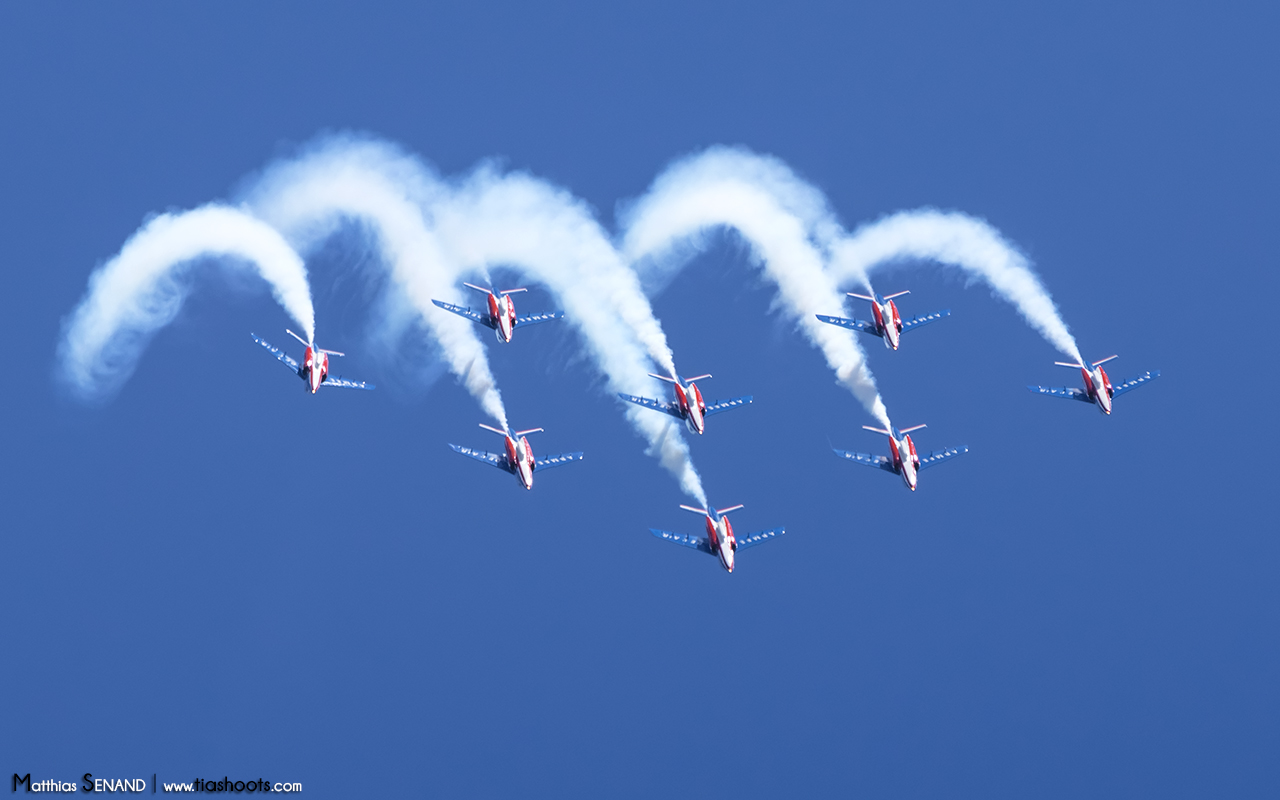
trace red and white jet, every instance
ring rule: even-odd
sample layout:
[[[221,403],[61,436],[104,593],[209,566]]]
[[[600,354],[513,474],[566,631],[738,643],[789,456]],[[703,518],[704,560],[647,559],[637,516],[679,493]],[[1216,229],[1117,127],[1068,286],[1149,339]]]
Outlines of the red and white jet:
[[[307,390],[314,395],[321,386],[373,390],[374,385],[363,382],[351,381],[329,374],[329,355],[344,356],[341,352],[318,348],[287,328],[287,332],[305,346],[303,360],[300,364],[283,351],[251,333],[252,338],[275,356],[277,360],[289,367],[304,380]]]
[[[619,393],[621,399],[668,414],[684,421],[691,433],[701,434],[705,432],[705,417],[752,403],[752,395],[707,403],[694,381],[711,378],[710,374],[699,375],[693,378],[671,377],[650,373],[650,376],[674,385],[676,397],[674,402],[668,402]]]
[[[563,312],[554,312],[536,315],[517,316],[511,294],[528,291],[525,287],[496,292],[490,289],[467,283],[462,284],[467,287],[485,293],[487,297],[487,307],[483,312],[432,299],[433,304],[441,308],[464,317],[492,329],[500,342],[510,343],[515,328],[548,321],[563,317]]]
[[[1114,355],[1087,366],[1078,363],[1054,362],[1059,366],[1081,369],[1085,389],[1082,390],[1068,387],[1058,387],[1028,386],[1029,390],[1038,393],[1078,400],[1096,405],[1103,415],[1111,415],[1114,398],[1160,376],[1160,370],[1149,371],[1138,377],[1122,381],[1119,385],[1113,386],[1108,375],[1101,365],[1119,357]]]
[[[503,430],[480,423],[480,427],[503,436],[505,440],[504,453],[497,454],[449,444],[454,451],[498,468],[515,475],[522,486],[526,489],[532,489],[534,473],[540,470],[563,465],[584,459],[581,452],[556,455],[542,458],[536,458],[526,436],[544,429],[538,428],[512,432]]]
[[[904,321],[893,299],[911,292],[907,290],[886,296],[875,294],[871,296],[849,292],[848,296],[870,301],[874,319],[870,321],[823,315],[816,315],[820,321],[881,337],[886,347],[896,351],[899,347],[901,334],[946,317],[951,313],[947,309]]]
[[[654,529],[649,529],[654,536],[684,546],[717,556],[724,569],[731,574],[734,570],[736,552],[765,542],[785,533],[785,528],[780,528],[749,534],[741,539],[737,538],[726,515],[745,506],[739,504],[727,508],[709,510],[683,505],[679,508],[704,516],[706,536],[695,536]]]
[[[918,484],[918,474],[920,470],[933,466],[968,452],[967,446],[934,451],[923,457],[919,455],[909,433],[927,427],[923,424],[900,430],[892,427],[888,430],[863,425],[864,429],[889,436],[890,457],[878,456],[868,454],[832,449],[838,456],[862,464],[898,474],[911,491],[915,491]]]

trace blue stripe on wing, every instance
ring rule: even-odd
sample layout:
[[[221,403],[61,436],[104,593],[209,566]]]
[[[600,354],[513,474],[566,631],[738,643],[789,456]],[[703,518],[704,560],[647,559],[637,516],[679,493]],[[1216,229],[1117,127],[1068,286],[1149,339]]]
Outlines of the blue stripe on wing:
[[[673,402],[666,402],[620,393],[617,395],[623,400],[666,413],[679,419],[684,419],[677,404]]]
[[[540,457],[535,457],[534,472],[583,460],[583,453],[580,452]]]
[[[727,400],[719,400],[706,406],[704,416],[709,416],[746,405],[752,403],[753,396],[744,396]]]
[[[357,389],[372,390],[376,388],[373,384],[361,381],[360,382],[348,380],[340,377],[328,375],[322,383],[323,386],[331,386],[339,388],[350,388]]]
[[[432,303],[441,308],[469,319],[491,329],[495,329],[495,325],[487,312],[483,313],[477,312],[467,307],[463,307],[432,299]]]
[[[904,333],[909,330],[913,330],[922,326],[946,317],[950,315],[950,309],[940,311],[915,317],[910,320],[904,321],[902,332]]]
[[[513,326],[515,328],[527,325],[532,325],[561,318],[565,315],[559,311],[533,315],[518,315]]]
[[[763,543],[785,534],[785,529],[780,527],[770,530],[752,533],[742,537],[737,538],[737,550],[743,550]]]
[[[271,353],[281,362],[297,373],[300,365],[283,351],[251,333],[252,338]]]
[[[1153,370],[1145,373],[1141,376],[1135,378],[1127,379],[1117,386],[1113,386],[1113,397],[1118,396],[1139,386],[1143,385],[1160,376],[1160,370]]]
[[[451,444],[449,446],[456,452],[498,468],[507,472],[512,472],[505,456]]]
[[[709,554],[714,555],[706,538],[655,529],[650,529],[652,535],[661,539],[668,541]]]
[[[934,451],[925,456],[920,457],[919,469],[922,470],[931,467],[958,456],[969,452],[968,446],[959,446],[961,447],[950,448]]]
[[[1094,402],[1086,392],[1080,389],[1069,387],[1048,387],[1029,385],[1027,388],[1032,392],[1077,400],[1089,403]]]
[[[867,454],[841,450],[833,448],[833,452],[839,456],[857,463],[885,470],[896,474],[896,470],[888,457]]]
[[[878,336],[882,335],[874,322],[854,319],[823,315],[814,315],[821,321],[830,324]]]

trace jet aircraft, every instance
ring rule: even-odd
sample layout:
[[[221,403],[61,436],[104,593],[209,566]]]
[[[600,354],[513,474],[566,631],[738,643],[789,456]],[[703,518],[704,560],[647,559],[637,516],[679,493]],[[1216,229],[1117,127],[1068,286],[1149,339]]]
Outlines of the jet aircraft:
[[[494,290],[467,283],[462,284],[467,287],[487,294],[487,307],[483,312],[432,299],[433,304],[441,308],[469,319],[493,330],[498,340],[504,343],[510,343],[515,328],[562,318],[564,312],[553,312],[535,315],[517,316],[511,294],[528,291],[525,287],[494,292]]]
[[[376,386],[367,383],[348,380],[329,374],[329,355],[344,356],[341,352],[317,348],[292,331],[287,329],[289,334],[305,345],[303,360],[301,365],[286,353],[251,333],[252,338],[303,379],[309,392],[315,394],[321,386],[372,390]]]
[[[668,414],[684,421],[691,433],[701,434],[705,432],[705,417],[752,403],[752,396],[739,397],[707,404],[694,381],[711,378],[710,373],[686,379],[678,376],[674,378],[651,373],[649,376],[674,384],[676,397],[675,402],[668,402],[619,393],[621,399]]]
[[[1140,376],[1122,381],[1119,385],[1113,386],[1108,375],[1101,365],[1119,357],[1114,355],[1096,362],[1087,367],[1083,364],[1063,362],[1054,362],[1060,366],[1080,369],[1085,388],[1029,386],[1028,389],[1037,393],[1072,399],[1095,404],[1104,415],[1111,415],[1114,398],[1160,376],[1160,370],[1149,371]]]
[[[717,556],[724,569],[731,574],[735,569],[735,551],[752,547],[784,534],[786,529],[780,528],[748,534],[742,539],[737,538],[726,515],[745,506],[739,504],[727,508],[707,510],[684,505],[679,506],[684,510],[703,515],[707,535],[702,537],[665,531],[657,529],[649,529],[656,537]]]
[[[536,458],[526,437],[528,433],[543,432],[542,428],[511,432],[480,423],[480,427],[503,436],[505,440],[505,448],[503,453],[497,454],[449,444],[454,451],[485,463],[515,475],[522,486],[526,489],[531,489],[533,484],[533,474],[540,470],[559,466],[583,459],[583,453],[579,452]]]
[[[951,315],[948,309],[903,321],[893,299],[909,293],[908,290],[885,296],[874,294],[870,296],[849,292],[848,296],[870,301],[872,305],[873,321],[869,321],[822,315],[816,315],[819,320],[831,324],[867,333],[882,338],[886,347],[896,351],[899,347],[901,334]]]
[[[865,465],[885,470],[899,475],[910,490],[916,491],[919,471],[968,452],[968,448],[964,446],[934,451],[923,457],[919,455],[909,433],[927,426],[923,424],[900,430],[893,428],[886,430],[864,425],[864,429],[889,436],[891,457],[887,457],[833,449],[838,456]]]

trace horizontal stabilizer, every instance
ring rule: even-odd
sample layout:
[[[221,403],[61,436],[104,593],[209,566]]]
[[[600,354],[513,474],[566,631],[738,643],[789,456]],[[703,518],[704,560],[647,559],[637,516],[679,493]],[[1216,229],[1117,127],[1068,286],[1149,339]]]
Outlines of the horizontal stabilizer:
[[[687,384],[698,380],[709,379],[714,376],[711,374],[704,374],[696,376],[689,378],[682,378],[683,382]]]
[[[861,294],[853,292],[846,292],[847,296],[853,297],[859,299],[865,300],[871,302],[876,302],[874,297]]]
[[[725,514],[744,508],[744,504],[739,504],[722,509],[717,509],[716,511],[717,515],[721,515]]]
[[[867,425],[863,425],[862,428],[866,430],[885,435],[889,435],[890,433],[888,430],[882,429]]]
[[[884,300],[890,300],[910,293],[910,290],[905,290],[896,293],[884,296]]]
[[[507,435],[506,431],[488,425],[481,422],[478,426],[489,431],[505,436]]]
[[[330,355],[339,356],[345,356],[345,353],[321,348],[317,348],[322,352]]]
[[[1092,366],[1096,367],[1102,364],[1106,363],[1119,357],[1118,355],[1113,355],[1108,357],[1101,360],[1092,362]]]
[[[672,383],[674,384],[679,382],[674,378],[653,373],[648,373],[649,376],[666,382]]]
[[[705,516],[709,516],[709,512],[705,509],[684,505],[683,504],[678,507],[684,510],[688,511]]]
[[[473,284],[463,282],[463,286],[470,288],[477,291],[482,292],[486,294],[491,294],[492,292],[490,289]]]
[[[310,342],[304,339],[299,335],[288,329],[286,329],[286,332],[305,345],[310,346]]]
[[[540,427],[537,428],[524,430],[515,432],[514,436],[522,436],[538,432],[544,432],[544,429]]]
[[[1084,369],[1084,365],[1079,363],[1061,362],[1054,362],[1055,365],[1060,366],[1071,368],[1075,368]]]
[[[911,427],[900,429],[898,432],[904,434],[928,427],[926,424],[919,424]]]
[[[503,290],[498,294],[504,295],[508,295],[513,293],[526,292],[528,291],[527,288],[516,288],[514,289]]]

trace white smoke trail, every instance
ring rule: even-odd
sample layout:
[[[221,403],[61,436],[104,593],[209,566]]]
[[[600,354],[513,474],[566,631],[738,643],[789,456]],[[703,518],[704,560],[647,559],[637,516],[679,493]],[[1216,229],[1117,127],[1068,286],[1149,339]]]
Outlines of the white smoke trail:
[[[185,212],[161,214],[149,220],[125,243],[120,252],[92,274],[86,296],[65,322],[59,353],[62,372],[72,389],[85,400],[101,399],[111,394],[130,377],[149,336],[175,318],[190,288],[182,281],[182,272],[198,259],[221,258],[249,262],[270,285],[276,299],[311,338],[314,334],[314,313],[304,263],[276,230],[236,208],[213,204]]]
[[[839,379],[877,420],[889,427],[890,421],[858,342],[845,330],[821,323],[814,315],[839,313],[843,299],[831,275],[824,268],[823,254],[814,240],[833,239],[840,231],[819,193],[799,180],[781,162],[738,149],[717,147],[673,164],[656,179],[649,192],[622,212],[623,250],[634,261],[662,276],[680,268],[694,252],[706,245],[705,232],[717,227],[732,226],[749,242],[762,269],[778,286],[778,301],[810,341],[820,349]]]
[[[1061,352],[1083,363],[1078,347],[1049,294],[1023,254],[986,222],[960,213],[948,213],[930,209],[900,212],[864,226],[831,244],[830,272],[835,281],[859,280],[869,285],[869,273],[877,266],[903,259],[925,259],[953,265],[986,281],[998,295],[1012,303],[1028,323]]]
[[[403,294],[440,346],[449,367],[486,413],[507,429],[507,414],[474,323],[431,305],[432,298],[466,303],[457,284],[459,272],[446,260],[422,212],[445,188],[415,159],[386,144],[348,137],[327,139],[295,159],[271,166],[249,191],[246,200],[255,213],[279,229],[304,252],[335,233],[346,221],[362,221],[376,242],[388,268],[392,284]]]
[[[651,360],[663,371],[675,374],[674,358],[636,275],[621,258],[586,205],[567,192],[523,173],[502,175],[483,167],[458,185],[451,197],[438,196],[430,212],[440,239],[459,270],[485,270],[500,265],[513,266],[544,285],[558,298],[569,322],[581,330],[586,347],[612,391],[651,396],[657,385],[648,375]],[[664,415],[628,403],[625,413],[631,423],[650,445],[650,451],[677,480],[685,492],[705,506],[705,493],[678,425]]]

